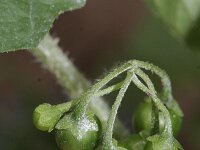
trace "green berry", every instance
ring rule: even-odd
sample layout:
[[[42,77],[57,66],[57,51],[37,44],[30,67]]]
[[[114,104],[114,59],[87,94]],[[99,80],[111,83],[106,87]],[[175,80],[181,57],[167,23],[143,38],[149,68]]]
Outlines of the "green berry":
[[[141,132],[141,131],[146,133],[147,135],[151,133],[151,129],[152,130],[154,126],[153,119],[154,118],[153,115],[155,113],[151,113],[153,112],[153,104],[152,100],[148,99],[144,102],[140,103],[137,109],[136,110],[134,115],[132,121],[133,126],[136,131],[137,132]],[[174,111],[174,108],[172,109],[167,108],[170,114],[170,117],[172,124],[173,135],[176,137],[180,130],[181,129],[183,116]],[[162,112],[159,112],[158,118],[159,126],[158,125],[160,133],[164,130],[165,124],[165,118]]]
[[[134,128],[136,131],[137,132],[145,131],[149,133],[150,133],[151,130],[153,126],[152,123],[152,109],[153,105],[151,101],[151,99],[150,101],[149,99],[144,102],[140,103],[136,110],[132,119],[132,123]]]
[[[92,113],[87,113],[84,117],[80,118],[76,118],[74,115],[74,113],[70,113],[68,114],[67,114],[60,120],[56,126],[56,139],[57,143],[61,150],[92,150],[97,146],[98,142],[101,132],[101,125],[99,121],[96,116]]]
[[[183,117],[178,115],[179,114],[177,114],[171,109],[169,109],[170,117],[172,124],[173,135],[176,136],[177,136],[180,130],[182,125],[182,121]],[[164,129],[165,125],[165,119],[162,113],[159,113],[159,130],[161,133]]]

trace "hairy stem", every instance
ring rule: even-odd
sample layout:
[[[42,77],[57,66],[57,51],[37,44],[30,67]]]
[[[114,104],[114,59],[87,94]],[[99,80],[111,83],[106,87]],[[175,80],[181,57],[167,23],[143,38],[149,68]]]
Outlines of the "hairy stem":
[[[102,88],[109,82],[116,77],[122,73],[130,69],[131,67],[132,69],[132,64],[128,62],[129,63],[126,63],[117,68],[112,71],[106,76],[101,80],[91,87],[91,89],[89,90],[81,96],[81,98],[78,102],[78,103],[75,101],[76,106],[74,111],[75,111],[77,117],[81,117],[85,115],[83,114],[87,114],[86,113],[88,106],[93,99],[96,93]]]
[[[31,51],[34,56],[41,62],[43,66],[56,76],[58,83],[63,86],[71,98],[74,98],[78,96],[89,87],[90,84],[87,81],[83,76],[76,68],[72,63],[68,57],[66,57],[66,56],[58,46],[58,39],[54,39],[49,35],[47,35],[41,42],[38,47],[38,48]]]
[[[110,93],[120,89],[123,84],[123,82],[119,82],[121,83],[118,83],[114,85],[111,86],[99,91],[96,95],[97,97],[106,95]]]
[[[111,150],[115,148],[112,148],[112,142],[113,128],[116,116],[122,100],[124,96],[126,91],[127,91],[129,85],[130,85],[132,78],[133,73],[128,71],[127,76],[119,92],[119,94],[118,94],[114,104],[113,104],[111,113],[110,113],[107,126],[103,137],[103,149],[106,150]]]
[[[134,61],[137,63],[138,67],[143,68],[147,70],[149,70],[153,72],[158,75],[161,79],[161,80],[163,87],[163,95],[164,99],[162,100],[166,101],[169,101],[170,103],[173,99],[172,92],[171,82],[169,78],[169,77],[165,71],[158,67],[150,63],[140,61],[136,60]]]
[[[90,83],[76,68],[71,61],[62,51],[58,45],[58,39],[54,39],[49,35],[47,35],[41,42],[38,47],[39,48],[30,51],[42,64],[43,66],[56,76],[58,83],[67,91],[68,95],[72,98],[74,98],[79,96],[90,87]],[[103,126],[105,126],[107,121],[109,112],[110,110],[107,104],[102,98],[98,97],[91,101],[90,106],[94,113],[98,116],[101,121]],[[124,128],[122,124],[117,119],[116,130],[117,131],[122,131],[120,132],[116,132],[117,136],[122,138],[126,136],[128,134],[128,130]]]
[[[138,78],[134,78],[133,81],[139,89],[140,89],[146,93],[152,98],[156,105],[159,110],[162,111],[165,117],[166,121],[165,131],[163,131],[169,134],[169,135],[173,135],[172,132],[172,125],[169,112],[165,106],[163,104],[161,100],[157,97],[157,93],[151,80],[148,76],[148,75],[143,72],[142,70],[139,69],[135,70],[135,73],[143,79],[149,88],[148,88],[149,90],[144,89],[143,86],[146,86],[144,85],[140,82]]]

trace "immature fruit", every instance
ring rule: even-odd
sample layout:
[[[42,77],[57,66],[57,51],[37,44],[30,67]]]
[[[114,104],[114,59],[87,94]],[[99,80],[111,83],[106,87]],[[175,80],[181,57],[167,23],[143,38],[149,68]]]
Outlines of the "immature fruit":
[[[137,132],[145,131],[145,133],[149,134],[151,131],[154,125],[153,122],[153,114],[155,113],[152,113],[153,109],[153,102],[149,99],[145,100],[147,101],[141,103],[136,110],[134,116],[132,120],[133,126]],[[169,113],[170,113],[170,117],[172,124],[173,135],[176,136],[179,132],[181,128],[182,122],[182,118],[184,117],[180,115],[172,109],[168,109]],[[161,133],[164,129],[165,125],[165,118],[162,112],[159,112],[159,130]]]
[[[132,117],[132,122],[134,129],[138,132],[145,131],[149,133],[150,133],[150,132],[152,128],[152,109],[153,105],[151,101],[151,99],[150,101],[149,99],[144,102],[140,103],[134,114],[133,119]]]
[[[169,109],[170,117],[172,125],[173,135],[176,136],[177,136],[180,130],[182,125],[182,121],[183,117],[178,115],[179,114],[177,114],[171,109]],[[164,129],[165,125],[165,119],[162,113],[159,113],[159,129],[161,133]]]
[[[121,145],[129,150],[144,150],[144,147],[146,143],[145,139],[140,136],[139,134],[134,134],[136,135],[132,135],[125,140],[121,142],[120,141],[120,145]]]
[[[58,123],[56,126],[56,139],[57,143],[61,150],[92,150],[97,146],[98,142],[101,132],[101,126],[97,117],[93,115],[95,114],[89,113],[83,117],[78,119],[75,118],[73,113],[71,113],[66,115],[58,122]]]

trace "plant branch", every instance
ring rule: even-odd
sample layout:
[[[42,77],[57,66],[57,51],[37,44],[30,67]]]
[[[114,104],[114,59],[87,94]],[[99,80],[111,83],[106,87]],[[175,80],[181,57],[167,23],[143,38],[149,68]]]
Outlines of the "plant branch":
[[[161,100],[157,97],[157,93],[151,80],[148,76],[148,75],[143,72],[142,70],[138,69],[135,71],[137,75],[141,77],[145,82],[149,88],[148,87],[146,91],[146,87],[144,90],[143,84],[139,81],[136,80],[140,80],[138,78],[134,78],[133,81],[137,87],[146,93],[152,98],[156,105],[159,110],[162,111],[165,117],[166,121],[165,131],[163,131],[170,134],[168,135],[173,135],[172,132],[172,125],[170,117],[170,115],[167,109],[163,104]]]
[[[30,51],[42,64],[43,66],[56,76],[57,80],[62,87],[66,90],[68,94],[71,98],[75,98],[79,96],[91,86],[90,82],[86,80],[86,79],[76,68],[71,61],[62,51],[58,45],[58,39],[54,39],[49,35],[47,35],[41,42],[38,47],[38,48],[35,49]],[[109,108],[107,104],[102,98],[98,97],[91,101],[90,106],[90,107],[93,111],[99,118],[104,126],[105,126],[107,121],[110,109]],[[122,132],[116,132],[117,136],[122,138],[128,134],[128,130],[124,128],[122,124],[118,120],[116,123],[116,130]]]
[[[108,87],[104,89],[99,91],[96,95],[98,97],[103,96],[115,91],[120,89],[123,84],[123,82],[119,82],[121,83],[118,83],[114,85]]]
[[[106,150],[115,149],[111,147],[113,146],[112,142],[113,128],[116,116],[122,100],[131,82],[133,74],[133,72],[129,71],[128,70],[127,75],[126,79],[125,79],[123,84],[112,107],[112,110],[109,116],[108,122],[103,138],[103,149]]]
[[[161,80],[163,87],[163,95],[164,99],[162,100],[170,102],[173,100],[172,91],[171,82],[169,77],[165,71],[158,67],[150,63],[140,61],[136,60],[134,61],[137,63],[138,67],[143,68],[147,70],[149,70],[153,72],[158,75],[161,79]]]
[[[58,39],[54,39],[49,35],[47,35],[41,42],[38,47],[38,48],[31,51],[32,54],[41,62],[43,66],[56,76],[60,85],[62,85],[72,99],[78,96],[89,87],[89,83],[83,76],[75,67],[70,60],[62,51],[58,46]]]
[[[74,111],[75,111],[76,115],[78,118],[84,116],[86,113],[88,107],[92,99],[93,101],[95,94],[96,93],[108,83],[119,75],[123,73],[124,72],[125,72],[131,68],[132,68],[132,64],[128,62],[129,63],[126,63],[117,68],[116,68],[107,75],[102,79],[91,87],[87,92],[82,95],[80,101],[79,99],[77,104],[77,101],[74,101],[75,105],[76,105]]]

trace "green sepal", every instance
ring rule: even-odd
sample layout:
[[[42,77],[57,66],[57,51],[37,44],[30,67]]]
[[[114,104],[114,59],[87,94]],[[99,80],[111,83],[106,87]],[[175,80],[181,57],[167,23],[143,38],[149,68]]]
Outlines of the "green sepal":
[[[112,141],[112,143],[111,150],[129,150],[127,149],[123,146],[124,145],[119,144],[117,140],[113,138]],[[97,149],[94,150],[105,150],[106,149],[106,150],[110,150],[110,148],[106,148],[103,149],[102,146],[103,145],[99,145]]]
[[[128,138],[124,140],[119,142],[119,145],[124,147],[128,149],[129,150],[144,150],[144,146],[146,145],[146,141],[144,137],[143,137],[139,134],[135,134],[128,137]]]
[[[180,144],[174,137],[164,133],[162,134],[158,134],[148,137],[147,140],[148,142],[145,147],[144,150],[183,150],[182,146]]]

